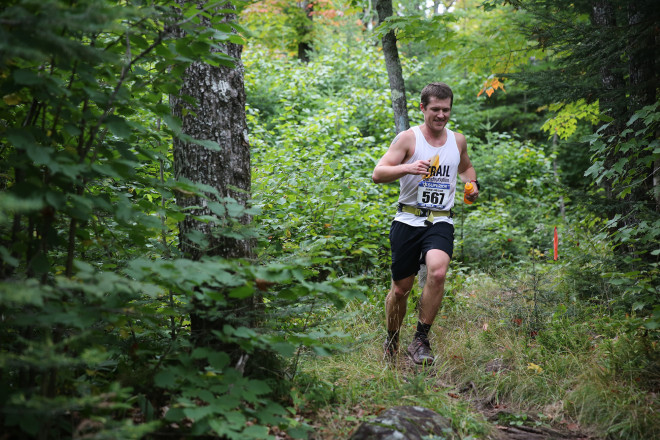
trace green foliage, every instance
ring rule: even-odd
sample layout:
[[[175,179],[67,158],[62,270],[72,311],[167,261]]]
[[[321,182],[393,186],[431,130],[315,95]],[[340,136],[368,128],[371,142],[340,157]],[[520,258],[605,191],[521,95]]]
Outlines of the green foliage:
[[[422,15],[390,16],[380,25],[374,31],[375,36],[381,38],[391,31],[394,31],[398,41],[405,43],[411,41],[424,41],[431,48],[437,50],[441,48],[444,44],[444,40],[450,39],[454,33],[451,25],[458,20],[453,14],[445,14],[443,15],[433,15],[428,18]]]
[[[624,33],[621,28],[602,30],[590,23],[591,4],[587,2],[532,0],[513,1],[503,0],[487,1],[491,6],[498,3],[498,8],[515,6],[517,13],[509,15],[513,26],[523,33],[532,48],[538,50],[536,60],[545,61],[540,67],[531,62],[521,71],[508,75],[527,85],[533,91],[551,102],[570,102],[589,97],[589,103],[607,94],[608,98],[620,91],[607,90],[600,86],[600,66],[611,66],[613,70],[618,71],[623,68],[620,57],[625,43]],[[619,17],[618,23],[627,23],[626,8],[614,8]]]
[[[88,265],[78,264],[79,272],[75,280],[58,275],[48,286],[33,280],[5,280],[2,284],[2,309],[4,317],[1,331],[3,342],[1,367],[3,372],[2,393],[3,423],[8,432],[23,431],[24,436],[50,435],[57,436],[65,421],[73,427],[78,436],[84,432],[97,438],[106,438],[112,434],[128,438],[136,438],[155,429],[158,424],[150,422],[135,428],[130,420],[134,402],[141,394],[141,390],[135,390],[130,383],[119,383],[122,366],[128,356],[140,356],[137,351],[149,351],[149,347],[137,348],[141,337],[135,335],[136,331],[146,337],[147,344],[153,334],[135,321],[152,318],[135,310],[130,301],[155,297],[156,293],[150,286],[137,283],[111,273],[96,272]]]
[[[215,225],[214,233],[242,239],[256,237],[255,230],[238,227],[238,217],[259,212],[217,195],[216,189],[173,179],[170,146],[174,136],[213,150],[217,145],[182,134],[180,122],[171,116],[167,95],[178,92],[180,76],[193,60],[228,67],[234,62],[214,48],[223,41],[242,42],[225,19],[225,2],[188,3],[179,10],[175,1],[124,2],[121,8],[105,0],[75,2],[14,0],[0,12],[0,89],[3,103],[0,107],[0,274],[0,332],[3,342],[0,354],[0,423],[11,438],[140,438],[151,433],[178,435],[225,435],[230,438],[267,438],[271,426],[284,429],[293,424],[280,403],[289,391],[285,382],[296,374],[298,352],[309,349],[324,355],[336,350],[343,336],[331,328],[316,326],[318,309],[327,315],[361,293],[354,279],[339,279],[329,272],[321,279],[309,258],[274,264],[214,259],[191,261],[177,255],[177,224],[191,214],[179,210],[173,198],[202,193],[214,215],[198,219]],[[212,335],[220,346],[240,347],[240,354],[191,347],[190,314],[214,319],[222,308],[235,299],[260,302],[254,327],[224,311],[225,328]],[[189,238],[203,248],[207,240],[200,234]],[[165,33],[176,24],[186,35]]]
[[[660,144],[655,133],[660,122],[660,100],[654,104],[643,108],[636,112],[626,123],[626,128],[613,139],[606,137],[607,124],[602,126],[597,133],[588,138],[593,156],[593,164],[584,175],[593,177],[596,183],[610,182],[614,189],[616,197],[623,199],[628,195],[640,188],[644,191],[644,185],[648,170],[654,162],[660,159]],[[619,159],[610,167],[605,167],[605,159],[614,155]],[[657,188],[651,188],[652,192],[647,190],[651,196],[655,197],[659,195]]]
[[[557,112],[555,116],[547,120],[540,129],[550,133],[550,137],[556,134],[561,139],[568,139],[576,132],[578,120],[585,120],[593,125],[599,122],[599,112],[598,101],[588,105],[584,99],[577,100],[579,101],[568,103],[557,103],[549,106],[549,110]]]
[[[155,119],[170,112],[160,101],[173,79],[150,68],[155,65],[176,67],[177,49],[164,46],[163,22],[169,17],[153,8],[128,3],[122,10],[104,1],[81,1],[72,6],[56,1],[16,1],[3,10],[1,84],[4,105],[0,109],[2,149],[3,200],[1,233],[2,257],[3,322],[2,421],[12,434],[37,437],[84,434],[101,438],[113,434],[132,439],[158,428],[158,422],[132,427],[131,414],[143,394],[121,378],[122,367],[140,345],[136,327],[153,337],[152,319],[156,320],[147,304],[159,296],[158,288],[133,281],[112,271],[140,252],[149,254],[162,229],[164,215],[173,209],[159,203],[172,195],[168,186],[157,177],[157,159],[165,159],[167,134],[156,129]],[[148,351],[157,349],[150,341]],[[149,91],[139,91],[151,83]],[[16,424],[16,414],[24,415]]]
[[[604,134],[605,126],[597,133],[589,137],[594,164],[587,170],[586,175],[592,177],[595,183],[609,182],[615,199],[607,201],[621,212],[608,220],[609,236],[620,249],[635,250],[619,260],[616,268],[606,274],[609,283],[618,287],[625,291],[621,302],[634,310],[649,313],[659,307],[657,278],[658,270],[657,256],[660,252],[657,248],[660,232],[660,219],[652,203],[658,198],[658,188],[650,184],[648,177],[650,171],[660,158],[659,142],[656,135],[660,120],[659,101],[653,105],[644,107],[633,115],[628,121],[626,129],[613,139]],[[657,315],[653,315],[648,325],[652,327],[658,327]],[[619,157],[614,165],[606,166],[606,158]]]
[[[294,4],[288,5],[284,2],[268,4],[264,2],[260,2],[252,5],[246,8],[241,17],[241,21],[246,28],[249,29],[249,36],[255,40],[261,41],[273,50],[278,50],[292,55],[296,53],[297,49],[297,44],[302,41],[303,36],[298,33],[302,28],[303,20],[308,20],[303,10]]]
[[[442,331],[435,346],[445,361],[443,378],[452,377],[455,384],[471,383],[475,394],[508,409],[499,421],[518,426],[535,425],[539,422],[552,424],[575,417],[583,429],[612,438],[651,438],[657,435],[657,402],[658,356],[657,352],[658,334],[645,328],[643,319],[611,312],[601,305],[585,306],[582,301],[566,296],[562,286],[566,279],[565,269],[570,265],[540,260],[517,271],[497,274],[495,281],[483,273],[474,273],[470,280],[461,282],[464,287],[454,298],[455,307],[443,307]],[[595,246],[593,254],[608,252]],[[540,326],[529,326],[536,318]],[[531,416],[517,408],[533,411]]]
[[[171,116],[167,96],[177,92],[185,68],[195,60],[226,67],[232,61],[213,48],[225,41],[240,43],[247,30],[221,22],[224,2],[207,2],[204,10],[189,1],[176,13],[175,1],[128,1],[119,6],[106,0],[62,1],[11,0],[0,13],[0,310],[0,423],[9,438],[142,438],[147,436],[269,438],[287,429],[292,437],[305,437],[306,420],[338,422],[344,430],[366,417],[360,405],[372,412],[415,395],[415,401],[448,411],[460,436],[485,435],[485,422],[437,390],[445,386],[421,374],[407,379],[378,365],[380,346],[373,332],[382,325],[382,292],[389,283],[388,230],[396,201],[397,185],[373,185],[370,172],[393,138],[392,112],[382,55],[351,15],[341,19],[347,28],[314,29],[318,51],[308,65],[293,62],[255,44],[245,49],[254,199],[250,208],[214,194],[214,189],[173,178],[170,146],[173,136],[216,150],[218,145],[181,134],[181,122]],[[603,219],[596,191],[579,198],[555,181],[552,160],[571,166],[563,146],[551,154],[532,138],[539,136],[539,116],[528,111],[549,102],[581,102],[561,87],[550,101],[531,82],[524,91],[511,80],[491,98],[476,98],[486,76],[527,64],[526,36],[499,31],[515,11],[502,8],[425,19],[421,32],[442,31],[442,36],[420,44],[410,16],[390,20],[405,37],[403,67],[408,83],[411,121],[420,122],[417,93],[429,81],[444,80],[453,86],[457,97],[452,124],[467,135],[471,156],[485,190],[472,207],[457,205],[457,249],[445,306],[451,325],[438,349],[446,346],[447,377],[465,367],[465,379],[503,399],[549,404],[560,395],[574,415],[601,428],[615,417],[609,435],[642,437],[658,427],[648,392],[657,388],[658,273],[657,260],[657,214],[643,201],[658,195],[646,178],[657,154],[657,104],[639,110],[613,140],[601,132],[589,138],[594,160],[589,179],[614,182],[614,196],[630,205],[619,217]],[[191,194],[205,194],[213,215],[199,219],[214,225],[213,233],[256,241],[256,260],[185,259],[177,251],[177,224],[188,216],[173,201]],[[474,269],[496,270],[501,267],[524,274],[490,304],[470,304],[468,294],[489,281]],[[219,310],[226,325],[211,334],[219,349],[193,346],[190,314],[214,320]],[[550,255],[552,226],[559,224],[558,201],[562,195],[569,209],[568,225],[561,233],[560,262],[548,264],[539,254]],[[263,34],[278,48],[299,40],[294,33],[282,33],[288,41],[279,41],[272,28],[295,30],[296,26],[266,13],[247,24],[264,23]],[[480,365],[501,356],[519,375],[469,370],[458,358]],[[236,300],[257,303],[256,314],[248,317],[225,307]],[[561,13],[578,19],[571,35],[585,26],[585,14]],[[255,218],[254,226],[241,227],[237,219],[247,212]],[[562,124],[568,136],[582,105]],[[185,35],[166,34],[174,22],[185,30]],[[198,234],[188,238],[204,248],[207,238]],[[613,403],[610,408],[592,402],[595,395]],[[633,250],[623,259],[612,255],[621,248]],[[508,423],[530,423],[516,413]],[[578,123],[572,140],[588,128]],[[609,167],[604,157],[621,156]],[[540,331],[532,341],[527,330]]]
[[[323,53],[306,65],[267,59],[257,47],[246,55],[248,105],[248,123],[250,127],[254,169],[253,176],[255,203],[264,212],[255,220],[264,228],[260,259],[289,259],[293,256],[308,256],[314,259],[323,278],[329,269],[350,277],[381,277],[389,253],[387,238],[382,232],[387,229],[393,213],[393,188],[378,188],[370,181],[371,172],[385,145],[393,136],[388,93],[380,84],[383,77],[372,70],[379,53],[365,48],[362,53],[342,54],[343,47],[338,45],[333,52]],[[331,61],[334,69],[328,68]]]
[[[578,128],[578,137],[591,132],[591,127],[579,122],[581,116],[592,125],[596,122],[595,116],[608,123],[600,129],[604,135],[603,142],[608,145],[613,134],[626,130],[626,121],[639,110],[657,99],[657,72],[644,67],[646,62],[655,58],[652,27],[658,20],[658,10],[651,1],[632,2],[613,0],[596,5],[590,2],[531,0],[514,1],[496,0],[486,2],[490,10],[497,4],[497,9],[515,7],[518,13],[510,15],[516,27],[533,43],[529,46],[538,51],[534,61],[521,70],[505,76],[514,80],[533,94],[538,107],[544,108],[550,103],[567,103],[557,115],[550,118],[543,127],[551,136],[556,133],[560,137],[567,138]],[[597,167],[618,168],[618,172],[635,168],[638,164],[626,169],[628,152],[610,150],[609,154],[592,156],[592,164]],[[559,149],[561,167],[569,168],[572,159],[578,159],[579,163],[584,164],[584,155],[576,156],[576,152],[586,152],[587,140]],[[618,212],[630,212],[629,207],[616,208],[604,201],[597,204],[599,210],[605,209],[610,218]],[[650,202],[646,196],[633,193],[631,200]],[[576,184],[577,169],[570,178],[565,183]],[[610,182],[605,178],[600,184],[609,191]],[[632,180],[638,179],[632,172]],[[588,108],[597,105],[596,109]]]
[[[281,56],[296,57],[300,55],[300,45],[308,45],[312,49],[323,39],[322,34],[329,23],[331,27],[340,26],[331,19],[343,15],[343,11],[338,11],[338,9],[347,7],[343,4],[320,1],[311,1],[297,2],[286,0],[267,0],[259,2],[255,2],[245,7],[240,16],[240,21],[246,29],[253,44],[262,45],[272,51],[275,56]],[[354,23],[346,23],[342,25],[354,26]]]
[[[470,146],[472,162],[477,170],[483,190],[477,203],[469,207],[459,204],[457,211],[460,217],[457,221],[457,235],[459,247],[456,252],[457,257],[468,262],[492,267],[509,263],[515,263],[526,259],[528,250],[533,247],[547,251],[551,243],[552,228],[558,223],[557,212],[560,196],[564,194],[564,189],[557,184],[552,174],[552,163],[541,148],[521,141],[507,134],[490,133],[484,144],[477,142]]]
[[[188,355],[181,356],[176,364],[162,368],[154,378],[154,385],[179,395],[165,416],[165,421],[179,423],[194,423],[190,435],[201,435],[211,432],[223,437],[235,439],[244,438],[260,439],[268,436],[268,425],[286,424],[284,408],[266,397],[272,390],[265,381],[244,377],[241,372],[229,367],[229,356],[225,353],[203,348],[197,348]],[[199,370],[197,363],[202,360],[209,362],[203,370]],[[256,420],[255,424],[246,427],[248,420]]]

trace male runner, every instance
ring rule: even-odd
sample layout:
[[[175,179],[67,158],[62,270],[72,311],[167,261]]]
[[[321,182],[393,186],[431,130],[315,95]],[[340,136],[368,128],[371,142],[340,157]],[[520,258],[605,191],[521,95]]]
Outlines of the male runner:
[[[392,285],[386,299],[387,337],[384,346],[386,359],[392,359],[398,351],[399,331],[406,313],[406,303],[421,262],[427,265],[427,278],[420,301],[420,309],[416,332],[407,353],[416,364],[429,364],[434,361],[428,337],[430,329],[443,300],[445,278],[453,251],[454,228],[450,209],[454,206],[457,176],[464,182],[473,181],[478,189],[467,198],[474,202],[479,194],[475,171],[468,156],[466,138],[461,134],[447,129],[453,103],[453,94],[449,86],[443,83],[431,83],[422,90],[420,108],[424,116],[424,123],[398,134],[374,169],[372,178],[375,183],[387,183],[400,180],[400,192],[398,208],[390,229]]]

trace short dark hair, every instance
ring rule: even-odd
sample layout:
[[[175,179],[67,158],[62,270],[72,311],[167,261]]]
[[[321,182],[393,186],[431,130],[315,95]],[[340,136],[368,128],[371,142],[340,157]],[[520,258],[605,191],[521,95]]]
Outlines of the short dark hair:
[[[421,93],[421,104],[425,109],[428,104],[432,96],[438,99],[444,99],[451,98],[450,107],[453,106],[453,93],[451,89],[447,84],[440,82],[434,82],[436,83],[431,83],[424,87]]]

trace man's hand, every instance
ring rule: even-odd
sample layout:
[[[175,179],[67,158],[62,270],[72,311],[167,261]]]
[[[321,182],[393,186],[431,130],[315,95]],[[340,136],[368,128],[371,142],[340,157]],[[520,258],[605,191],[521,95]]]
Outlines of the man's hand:
[[[419,160],[408,165],[409,166],[408,174],[420,175],[424,175],[428,174],[430,166],[430,160]]]
[[[474,186],[474,191],[469,194],[465,195],[465,198],[471,202],[472,202],[476,201],[479,195],[479,191],[475,184],[473,184]]]

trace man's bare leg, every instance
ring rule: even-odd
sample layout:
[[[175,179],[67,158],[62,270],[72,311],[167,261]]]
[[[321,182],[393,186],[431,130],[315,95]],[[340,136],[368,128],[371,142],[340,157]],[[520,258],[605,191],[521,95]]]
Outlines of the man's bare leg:
[[[416,332],[412,342],[408,348],[408,353],[414,362],[418,364],[433,364],[434,358],[431,352],[428,336],[431,326],[440,308],[444,293],[444,284],[450,260],[449,256],[446,252],[434,249],[427,252],[426,257],[427,273],[427,277],[420,303],[420,308],[419,319]]]
[[[449,255],[442,250],[432,249],[426,253],[427,275],[427,279],[424,287],[420,305],[420,310],[419,319],[422,323],[431,325],[433,322],[441,306],[444,294],[444,285],[450,261]]]
[[[388,334],[384,347],[386,357],[393,357],[396,353],[398,349],[398,341],[399,331],[405,317],[407,306],[407,299],[413,286],[415,275],[401,280],[393,281],[385,302],[386,318],[386,323]]]
[[[386,305],[387,329],[393,331],[398,331],[403,322],[406,313],[407,301],[408,297],[413,285],[415,275],[409,276],[411,277],[396,281],[392,281],[391,288],[386,298]]]

